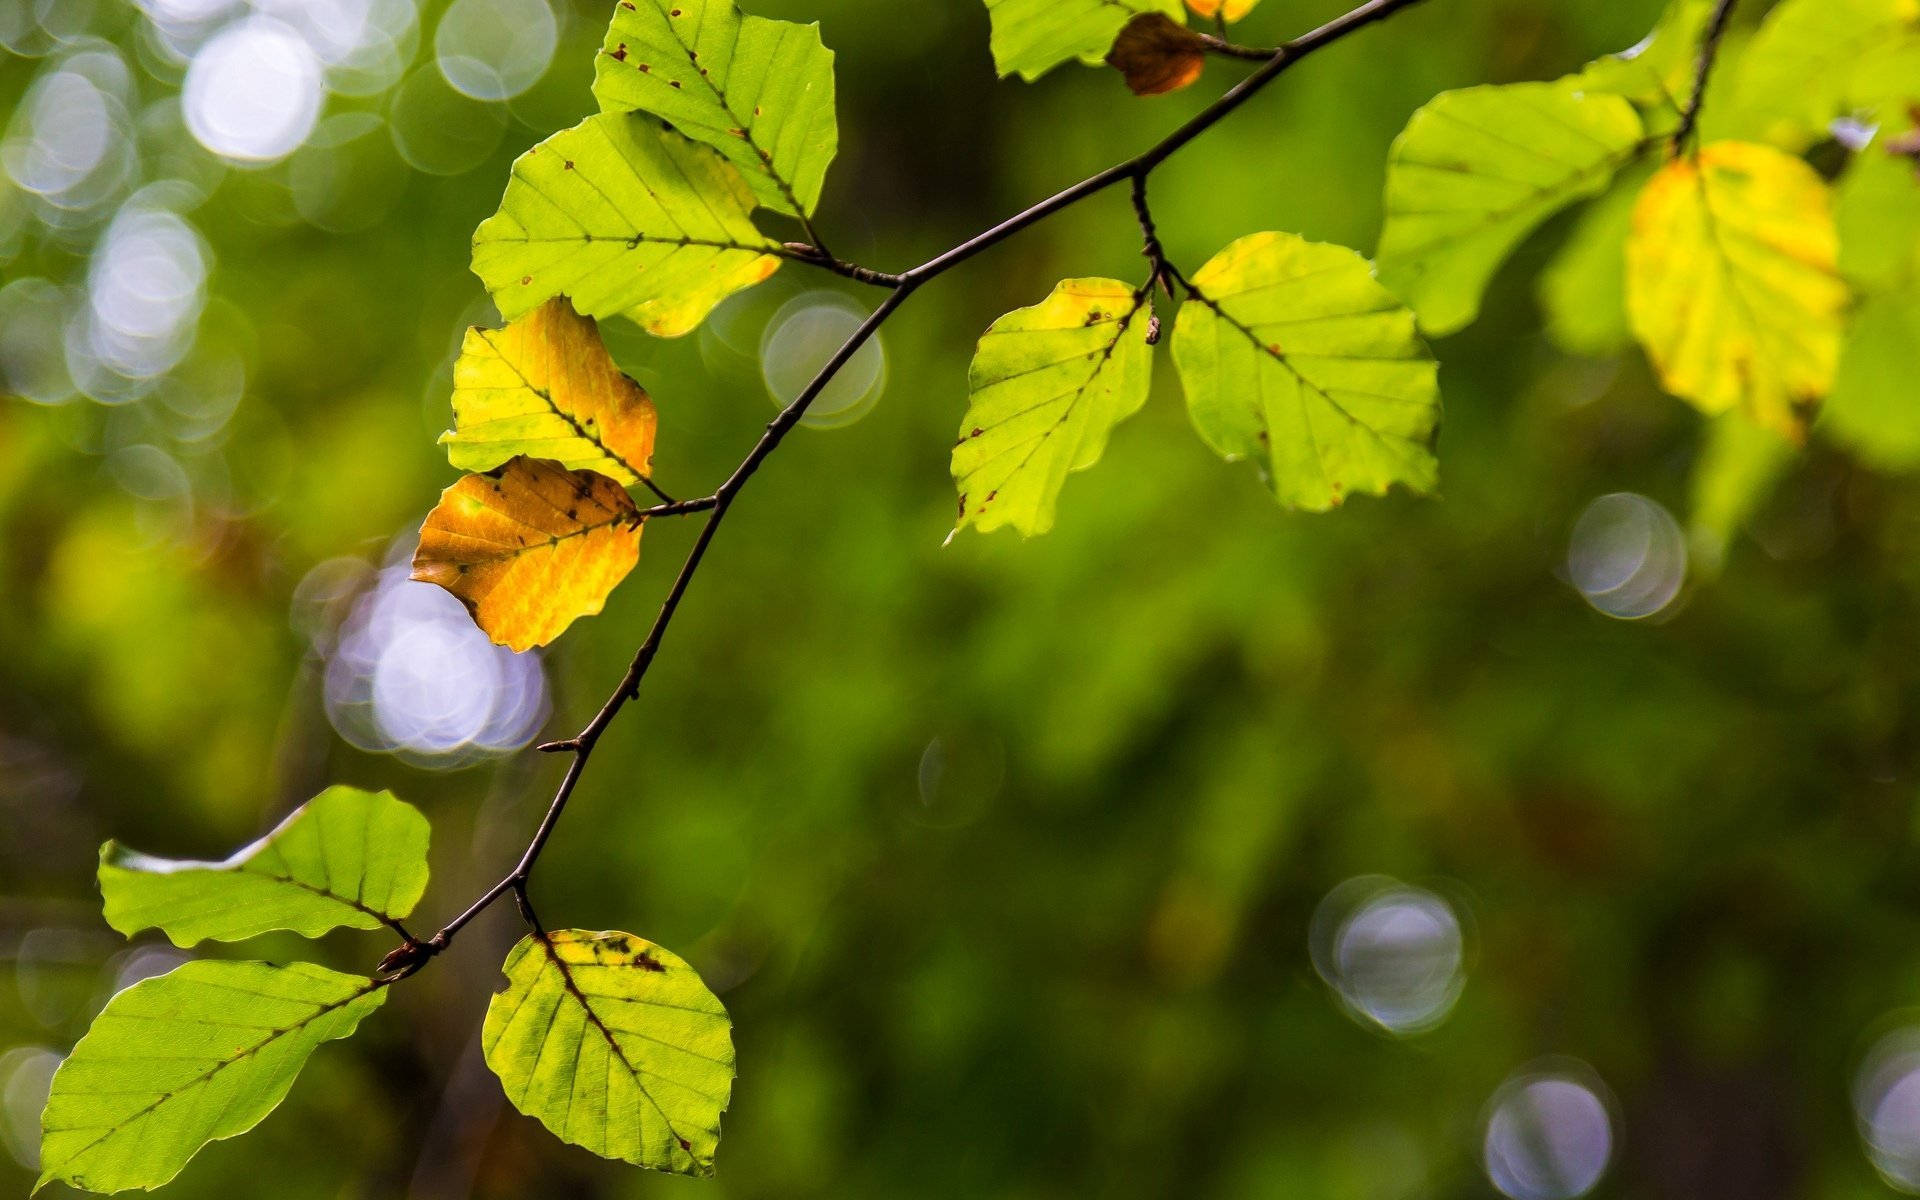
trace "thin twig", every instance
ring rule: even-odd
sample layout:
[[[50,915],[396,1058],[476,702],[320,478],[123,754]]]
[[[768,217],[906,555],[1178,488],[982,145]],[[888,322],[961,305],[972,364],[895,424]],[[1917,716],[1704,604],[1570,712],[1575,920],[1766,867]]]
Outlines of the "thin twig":
[[[781,254],[890,291],[794,399],[772,421],[726,481],[710,497],[659,504],[641,516],[665,516],[702,511],[709,513],[644,639],[613,693],[576,737],[541,745],[541,751],[571,754],[571,762],[530,841],[513,868],[431,938],[409,945],[392,978],[406,977],[443,949],[466,924],[510,892],[530,927],[541,932],[526,891],[532,872],[578,785],[596,743],[627,702],[634,699],[691,584],[736,496],[854,355],[921,285],[943,274],[1002,241],[1124,180],[1133,183],[1135,204],[1157,276],[1192,288],[1161,252],[1146,204],[1146,178],[1159,164],[1245,103],[1278,75],[1313,52],[1421,0],[1369,0],[1352,11],[1266,54],[1263,65],[1201,112],[1142,154],[1087,178],[904,273],[891,275],[835,259],[817,244],[790,243]]]
[[[1718,0],[1701,43],[1691,97],[1669,144],[1669,159],[1677,158],[1684,152],[1686,144],[1694,135],[1710,77],[1716,61],[1720,44],[1731,15],[1738,0]]]
[[[1236,44],[1226,39],[1223,24],[1221,36],[1199,33],[1195,33],[1206,52],[1217,56],[1254,61],[1264,61],[1272,58],[1280,51],[1277,47],[1259,48]]]

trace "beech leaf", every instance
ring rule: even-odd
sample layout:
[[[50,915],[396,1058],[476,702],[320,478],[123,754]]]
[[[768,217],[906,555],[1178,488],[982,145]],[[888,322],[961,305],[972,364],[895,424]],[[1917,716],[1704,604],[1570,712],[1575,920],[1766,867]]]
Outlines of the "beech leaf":
[[[1443,93],[1416,112],[1389,149],[1384,222],[1377,255],[1381,280],[1418,312],[1423,330],[1446,334],[1469,324],[1478,313],[1481,294],[1498,266],[1533,229],[1564,206],[1599,192],[1641,146],[1642,123],[1631,105],[1619,96],[1582,94],[1561,83],[1529,83],[1477,87]]]
[[[295,811],[267,836],[220,862],[169,860],[141,854],[110,840],[101,850],[99,876],[107,924],[126,935],[157,927],[183,948],[205,940],[235,941],[282,929],[312,938],[339,927],[370,930],[389,925],[410,913],[427,886],[429,825],[418,810],[387,793],[334,785]]]
[[[1636,205],[1627,247],[1627,301],[1630,323],[1667,389],[1710,415],[1738,409],[1760,424],[1797,439],[1803,431],[1805,412],[1832,386],[1849,291],[1836,272],[1837,238],[1828,187],[1806,162],[1781,151],[1754,143],[1722,141],[1666,165],[1651,179]]]
[[[1886,470],[1910,470],[1920,466],[1920,406],[1915,403],[1913,370],[1916,348],[1920,346],[1920,285],[1870,296],[1860,305],[1838,365],[1832,392],[1823,411],[1820,429],[1856,452],[1863,461]]]
[[[837,147],[833,53],[822,45],[818,27],[743,15],[730,0],[629,0],[618,5],[596,62],[593,90],[604,111],[645,111],[671,122],[679,131],[716,149],[741,171],[761,205],[794,216],[811,215]]]
[[[578,315],[564,297],[549,301],[501,329],[469,328],[455,367],[452,400],[456,428],[441,435],[453,466],[470,471],[486,471],[520,455],[554,460],[571,469],[589,469],[632,487],[648,477],[658,418],[646,391],[617,369],[592,320]]]
[[[1155,96],[1184,88],[1199,78],[1205,66],[1206,43],[1198,34],[1163,14],[1155,12],[1134,16],[1123,28],[1107,57],[1108,64],[1121,72],[1130,90],[1140,96]]]
[[[662,948],[627,933],[561,930],[523,938],[505,959],[503,985],[490,1002],[481,1035],[484,1057],[516,1109],[537,1119],[561,1139],[599,1155],[655,1169],[703,1177],[712,1176],[723,1111],[728,1107],[734,1071],[731,1025],[723,1005],[684,961]]]
[[[1441,413],[1435,363],[1416,332],[1414,315],[1377,282],[1365,259],[1346,247],[1309,242],[1291,233],[1252,234],[1229,245],[1191,278],[1200,295],[1182,304],[1172,347],[1194,424],[1204,440],[1227,460],[1250,458],[1260,465],[1279,501],[1290,507],[1323,512],[1355,492],[1383,493],[1396,482],[1424,495],[1438,486],[1433,444]]]
[[[600,612],[606,597],[637,563],[642,520],[636,505],[616,481],[591,471],[569,471],[556,461],[524,457],[513,458],[496,471],[465,477],[447,489],[424,523],[413,565],[413,578],[441,586],[461,600],[493,641],[522,651],[553,641],[577,618]]]
[[[136,983],[114,995],[55,1074],[42,1118],[41,1185],[58,1180],[95,1193],[158,1187],[172,1179],[203,1145],[248,1131],[282,1101],[313,1050],[326,1041],[347,1037],[385,998],[385,988],[375,981],[302,963],[279,966],[260,962],[191,961],[162,976]]]
[[[1158,13],[1172,20],[1182,16],[1181,0],[985,0],[991,23],[990,47],[1000,76],[1017,74],[1030,83],[1062,63],[1077,59],[1090,65],[1099,65],[1114,46],[1123,27],[1137,14]]]
[[[1137,411],[1148,397],[1152,365],[1144,298],[1124,283],[1108,279],[1077,279],[1061,282],[1044,302],[1004,315],[982,336],[969,373],[970,401],[952,457],[952,472],[959,490],[959,526],[972,525],[983,532],[1010,524],[1029,537],[1052,528],[1057,498],[1068,474],[1097,463],[1113,425]]]
[[[737,170],[713,150],[662,127],[656,117],[603,112],[549,138],[516,159],[499,211],[480,225],[474,235],[473,266],[505,318],[512,321],[558,295],[569,296],[576,310],[591,317],[625,316],[656,336],[678,336],[693,330],[722,299],[767,278],[779,267],[778,245],[752,225],[753,193]]]
[[[1730,100],[1742,123],[1742,130],[1798,149],[1826,136],[1830,120],[1843,114],[1855,93],[1853,82],[1862,73],[1876,73],[1879,63],[1901,69],[1911,90],[1914,59],[1911,52],[1920,42],[1920,5],[1911,0],[1784,0],[1773,8],[1735,66]]]

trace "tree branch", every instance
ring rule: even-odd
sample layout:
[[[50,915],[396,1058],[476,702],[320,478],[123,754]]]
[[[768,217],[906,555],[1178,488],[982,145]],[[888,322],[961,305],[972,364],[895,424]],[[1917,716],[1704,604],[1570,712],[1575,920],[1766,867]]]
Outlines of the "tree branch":
[[[404,978],[440,952],[464,926],[502,897],[511,892],[531,928],[541,932],[526,892],[535,866],[578,785],[596,743],[627,702],[634,699],[691,584],[735,498],[851,358],[919,287],[1006,239],[1122,181],[1129,181],[1156,277],[1185,281],[1165,260],[1146,205],[1147,176],[1173,154],[1244,104],[1281,73],[1313,52],[1421,0],[1369,0],[1344,15],[1266,54],[1264,64],[1201,112],[1138,156],[1093,175],[902,274],[889,275],[835,259],[816,244],[792,243],[783,248],[785,256],[890,289],[884,299],[850,335],[801,392],[772,421],[726,481],[708,498],[665,503],[643,511],[641,516],[669,516],[702,511],[709,513],[644,639],[613,693],[576,737],[540,746],[542,751],[571,754],[571,762],[530,841],[512,869],[430,939],[404,946],[389,956],[391,979]]]

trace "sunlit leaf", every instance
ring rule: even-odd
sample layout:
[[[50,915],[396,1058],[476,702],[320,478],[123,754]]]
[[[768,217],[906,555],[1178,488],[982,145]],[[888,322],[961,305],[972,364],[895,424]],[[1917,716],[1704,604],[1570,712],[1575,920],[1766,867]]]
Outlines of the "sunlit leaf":
[[[1637,198],[1652,169],[1637,166],[1624,173],[1607,192],[1580,212],[1561,248],[1537,277],[1537,292],[1549,336],[1561,348],[1575,354],[1602,356],[1621,352],[1634,344],[1625,309],[1625,247]]]
[[[1575,75],[1560,82],[1584,93],[1615,95],[1630,101],[1640,113],[1651,137],[1666,137],[1678,123],[1692,92],[1701,41],[1713,7],[1711,0],[1671,0],[1651,34],[1629,50],[1597,59]]]
[[[313,938],[335,928],[377,929],[409,914],[427,884],[428,822],[416,809],[387,793],[334,785],[297,810],[267,836],[220,862],[200,862],[151,857],[109,841],[101,850],[99,878],[107,924],[127,935],[158,927],[182,948],[206,940],[234,941],[281,929]]]
[[[1628,246],[1627,291],[1630,322],[1668,390],[1712,415],[1738,408],[1758,422],[1791,437],[1800,436],[1805,410],[1829,390],[1837,361],[1848,290],[1836,273],[1837,242],[1828,188],[1801,159],[1752,142],[1717,142],[1667,165],[1651,179],[1636,206]]]
[[[1820,430],[1853,450],[1864,461],[1883,468],[1905,470],[1920,467],[1920,395],[1916,395],[1915,372],[1916,354],[1920,352],[1920,285],[1868,296],[1855,314],[1830,395],[1822,411]]]
[[[96,1193],[158,1187],[172,1179],[204,1144],[247,1132],[281,1102],[312,1051],[326,1041],[347,1037],[385,998],[385,989],[373,981],[302,963],[279,966],[257,962],[193,961],[116,994],[56,1073],[43,1117],[41,1186],[56,1179]]]
[[[1193,421],[1204,440],[1229,461],[1247,457],[1259,463],[1279,501],[1293,508],[1327,510],[1355,492],[1383,493],[1396,482],[1425,495],[1437,487],[1437,467],[1432,448],[1441,410],[1434,362],[1415,330],[1414,316],[1375,280],[1365,259],[1346,247],[1308,242],[1290,233],[1260,233],[1241,238],[1221,252],[1191,278],[1204,299],[1190,299],[1180,308],[1173,349]]]
[[[470,471],[490,470],[519,455],[554,460],[571,469],[590,469],[628,486],[639,484],[649,473],[657,422],[655,408],[643,389],[617,369],[592,320],[577,315],[566,298],[555,298],[501,329],[469,328],[454,370],[453,406],[456,428],[441,435],[453,466]]]
[[[1184,88],[1199,78],[1205,66],[1206,43],[1192,30],[1160,13],[1146,13],[1133,17],[1123,29],[1107,57],[1107,63],[1120,72],[1135,95],[1154,96]]]
[[[1920,162],[1888,152],[1879,140],[1853,157],[1835,187],[1835,220],[1839,238],[1838,265],[1842,276],[1865,291],[1899,290],[1920,281]]]
[[[1920,30],[1910,25],[1901,35],[1867,53],[1848,73],[1843,109],[1876,126],[1884,141],[1920,125]]]
[[[1531,83],[1478,87],[1443,93],[1414,114],[1389,151],[1384,222],[1377,255],[1381,280],[1414,307],[1425,330],[1445,334],[1469,324],[1477,314],[1482,290],[1501,262],[1527,234],[1564,205],[1599,192],[1641,145],[1642,125],[1632,106],[1619,96],[1580,94],[1561,84]]]
[[[504,983],[489,1005],[482,1033],[484,1055],[516,1109],[539,1120],[561,1139],[599,1155],[665,1171],[710,1177],[734,1074],[731,1026],[724,1007],[687,963],[662,948],[626,933],[564,930],[522,938],[504,962]]]
[[[413,578],[443,586],[466,605],[480,628],[496,642],[522,651],[552,641],[576,619],[600,612],[606,597],[638,561],[642,519],[634,502],[616,481],[589,471],[569,471],[551,460],[517,457],[493,472],[465,477],[447,489],[424,523],[413,565]]]
[[[1723,414],[1708,423],[1706,436],[1691,481],[1690,544],[1695,565],[1709,573],[1719,570],[1732,538],[1758,510],[1796,458],[1796,446],[1778,433],[1757,424],[1741,412]]]
[[[1235,22],[1247,15],[1260,0],[1187,0],[1188,7],[1197,15],[1207,19],[1219,18],[1229,22]]]
[[[1003,76],[1017,74],[1031,82],[1060,64],[1076,59],[1094,65],[1101,63],[1125,25],[1135,14],[1156,12],[1177,20],[1182,15],[1181,0],[985,0],[991,23],[990,46],[998,72]]]
[[[473,269],[487,286],[503,316],[512,321],[558,295],[567,295],[579,312],[592,317],[625,316],[658,336],[677,336],[693,330],[721,300],[770,276],[781,261],[769,253],[779,247],[751,224],[754,195],[738,172],[714,151],[662,127],[658,119],[638,114],[599,114],[547,139],[516,160],[499,211],[481,224],[474,234]]]
[[[1824,136],[1830,121],[1844,112],[1854,74],[1878,56],[1893,54],[1897,63],[1901,49],[1920,37],[1920,3],[1915,0],[1784,0],[1769,12],[1764,24],[1733,67],[1734,81],[1729,100],[1742,119],[1742,128],[1796,149]]]
[[[833,53],[822,45],[818,27],[743,15],[730,0],[627,0],[617,6],[597,62],[593,90],[604,111],[646,111],[673,123],[679,131],[718,150],[740,170],[762,205],[795,216],[812,213],[837,146]]]
[[[959,526],[972,525],[984,532],[1008,524],[1030,536],[1052,528],[1057,498],[1068,474],[1098,462],[1113,426],[1139,409],[1148,395],[1152,366],[1144,298],[1124,283],[1108,279],[1077,279],[1061,282],[1044,302],[1004,315],[983,335],[969,372],[970,401],[952,457],[952,472],[959,490]]]

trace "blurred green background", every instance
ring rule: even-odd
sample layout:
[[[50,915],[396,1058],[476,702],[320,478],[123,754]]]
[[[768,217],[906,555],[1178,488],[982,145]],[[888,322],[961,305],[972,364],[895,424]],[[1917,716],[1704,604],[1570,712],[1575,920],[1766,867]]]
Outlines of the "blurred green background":
[[[478,1026],[517,918],[493,910],[353,1040],[321,1051],[285,1106],[248,1137],[206,1149],[168,1191],[175,1197],[1482,1197],[1614,1197],[1858,1197],[1920,1178],[1920,1059],[1904,1031],[1920,998],[1920,899],[1913,782],[1920,697],[1920,489],[1813,445],[1723,551],[1680,561],[1701,421],[1653,387],[1643,361],[1567,358],[1542,339],[1533,281],[1567,224],[1533,238],[1497,280],[1480,324],[1443,343],[1442,500],[1362,499],[1324,518],[1277,511],[1250,468],[1223,466],[1190,433],[1170,367],[1098,468],[1069,482],[1053,534],[955,538],[946,461],[975,336],[1067,275],[1143,273],[1126,197],[1116,191],[1027,233],[925,289],[889,324],[835,428],[801,429],[745,493],[636,704],[602,744],[533,889],[549,924],[638,931],[693,960],[733,1012],[741,1066],[715,1183],[654,1176],[565,1147],[505,1105],[479,1057]],[[496,206],[513,155],[585,114],[605,5],[564,0],[260,0],[0,0],[0,374],[0,719],[0,1187],[26,1190],[48,1072],[115,987],[178,961],[162,941],[127,946],[100,921],[91,869],[105,836],[165,854],[219,858],[330,782],[390,787],[433,817],[435,881],[416,924],[434,927],[511,864],[564,765],[515,748],[576,729],[620,675],[694,529],[663,521],[610,607],[537,658],[489,650],[452,602],[394,569],[451,470],[436,446],[462,327],[496,319],[466,264],[470,230]],[[897,270],[1150,143],[1245,69],[1218,62],[1192,91],[1140,102],[1109,72],[1065,68],[1033,86],[994,80],[977,0],[754,0],[760,14],[819,22],[838,59],[842,150],[822,205],[821,230],[842,256]],[[1387,144],[1411,110],[1445,87],[1557,76],[1636,41],[1659,15],[1655,0],[1435,0],[1312,58],[1153,179],[1167,249],[1190,270],[1238,234],[1271,227],[1371,249]],[[609,343],[660,406],[658,479],[676,495],[711,489],[775,411],[769,395],[875,294],[792,266],[679,342],[608,324]],[[1338,14],[1340,0],[1266,0],[1240,34],[1275,42]],[[319,953],[365,972],[387,943],[339,934]],[[1606,612],[1620,560],[1631,612]],[[223,166],[203,142],[272,161]]]

